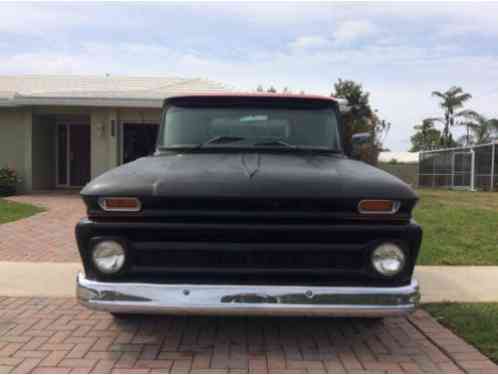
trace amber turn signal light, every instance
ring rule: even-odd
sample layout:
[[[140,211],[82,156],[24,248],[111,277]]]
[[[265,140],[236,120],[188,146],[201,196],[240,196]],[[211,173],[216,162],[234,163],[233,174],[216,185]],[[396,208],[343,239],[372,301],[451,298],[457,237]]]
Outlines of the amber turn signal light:
[[[358,205],[358,211],[362,214],[395,214],[399,209],[400,205],[400,201],[384,200],[361,200]]]
[[[113,197],[111,198],[103,198],[99,199],[99,206],[105,211],[128,212],[137,212],[141,210],[141,202],[137,198],[125,197]]]

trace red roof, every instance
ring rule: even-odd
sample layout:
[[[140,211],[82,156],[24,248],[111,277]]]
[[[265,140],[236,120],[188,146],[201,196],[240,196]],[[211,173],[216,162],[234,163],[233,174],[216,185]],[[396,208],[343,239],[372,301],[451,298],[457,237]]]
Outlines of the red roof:
[[[189,97],[231,97],[235,98],[254,97],[254,98],[261,97],[261,98],[268,97],[284,98],[312,100],[321,100],[332,101],[337,102],[337,98],[329,96],[318,95],[296,94],[277,93],[257,92],[248,93],[242,92],[198,92],[194,93],[189,93],[171,96],[167,99]]]

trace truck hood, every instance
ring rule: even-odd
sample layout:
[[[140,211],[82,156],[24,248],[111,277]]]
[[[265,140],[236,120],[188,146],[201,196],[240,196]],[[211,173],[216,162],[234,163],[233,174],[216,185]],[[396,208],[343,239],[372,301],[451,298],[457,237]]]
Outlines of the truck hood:
[[[80,193],[84,196],[134,196],[226,198],[230,197],[249,198],[268,197],[321,199],[326,198],[382,198],[406,200],[417,199],[416,193],[406,184],[390,174],[361,162],[349,159],[339,155],[305,153],[263,152],[231,152],[208,152],[172,153],[142,158],[109,171],[91,181]]]

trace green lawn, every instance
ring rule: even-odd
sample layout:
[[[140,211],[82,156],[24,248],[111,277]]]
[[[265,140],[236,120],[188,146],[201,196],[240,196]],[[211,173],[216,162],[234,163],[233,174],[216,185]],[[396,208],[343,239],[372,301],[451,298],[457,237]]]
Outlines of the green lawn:
[[[498,265],[498,193],[493,193],[419,189],[420,200],[415,210],[414,215],[418,223],[422,225],[424,233],[421,252],[417,264],[428,265]]]
[[[442,304],[430,304],[424,305],[424,308],[436,318],[439,322],[476,347],[493,361],[498,364],[498,303],[474,303],[472,304],[448,303]]]
[[[45,211],[44,209],[28,204],[13,202],[8,201],[4,199],[0,199],[0,224],[1,224],[17,220],[34,215],[34,214]]]

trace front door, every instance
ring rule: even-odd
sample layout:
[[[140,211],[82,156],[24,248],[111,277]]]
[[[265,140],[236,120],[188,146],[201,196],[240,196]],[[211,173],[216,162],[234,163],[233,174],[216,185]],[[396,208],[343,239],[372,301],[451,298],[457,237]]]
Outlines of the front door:
[[[57,124],[57,177],[56,185],[60,187],[80,187],[85,185],[90,179],[90,126],[87,124]]]
[[[155,151],[158,132],[158,124],[146,124],[124,123],[123,126],[122,149],[122,162],[127,163],[142,157],[150,155]]]

